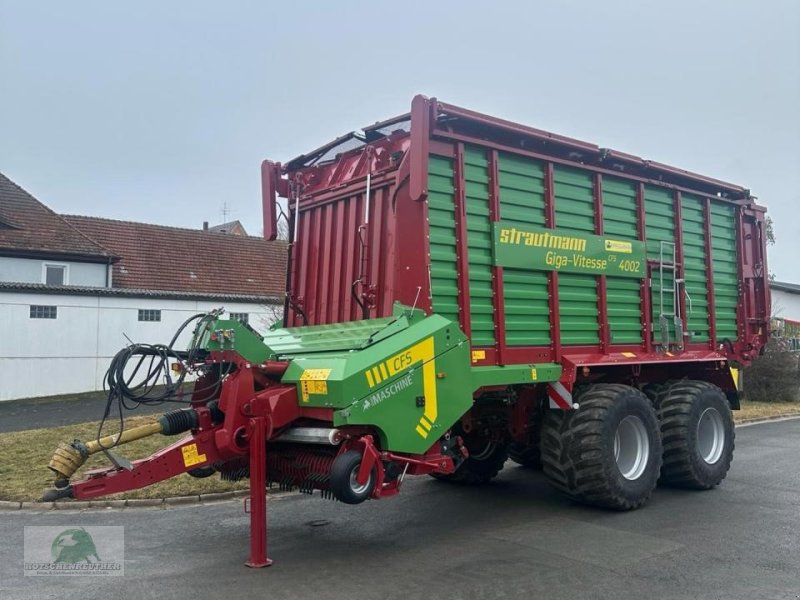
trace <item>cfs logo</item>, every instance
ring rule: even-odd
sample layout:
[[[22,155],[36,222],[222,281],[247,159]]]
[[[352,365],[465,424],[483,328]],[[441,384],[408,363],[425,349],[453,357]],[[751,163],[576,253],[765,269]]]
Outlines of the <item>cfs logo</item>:
[[[438,415],[438,406],[436,392],[436,379],[434,341],[434,337],[428,337],[420,342],[374,366],[366,369],[365,376],[370,390],[388,379],[404,371],[417,364],[422,362],[422,371],[423,391],[425,400],[424,407],[424,412],[415,428],[416,432],[423,438],[427,438]]]

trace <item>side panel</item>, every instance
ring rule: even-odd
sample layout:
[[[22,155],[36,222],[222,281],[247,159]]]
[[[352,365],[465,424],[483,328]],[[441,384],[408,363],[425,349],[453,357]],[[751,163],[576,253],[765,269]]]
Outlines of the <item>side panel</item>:
[[[716,320],[716,336],[718,341],[728,340],[732,342],[737,339],[737,307],[739,295],[739,280],[737,264],[737,241],[735,233],[735,218],[734,207],[727,203],[719,201],[712,201],[710,218],[711,224],[711,243],[714,286],[714,304]]]
[[[608,276],[606,280],[608,310],[608,321],[611,344],[642,344],[642,316],[640,281],[628,278]],[[602,183],[603,230],[605,234],[623,239],[637,240],[637,217],[636,184],[618,178],[604,177]]]
[[[561,344],[566,345],[594,345],[599,343],[598,298],[597,276],[571,273],[560,273],[558,279],[558,289]],[[594,202],[592,176],[588,172],[557,166],[554,171],[555,214],[556,218],[555,225],[558,229],[578,233],[593,234],[595,230],[594,217]]]
[[[457,322],[469,333],[473,348],[486,348],[472,357],[479,364],[513,364],[541,358],[543,349],[553,348],[553,331],[557,332],[562,353],[598,353],[659,350],[666,334],[671,352],[687,341],[689,349],[716,349],[712,339],[713,325],[717,324],[716,340],[735,340],[738,297],[736,207],[727,202],[607,175],[468,144],[454,143],[445,157],[442,143],[429,162],[429,207],[431,271],[433,310]],[[638,243],[643,222],[648,266],[646,279],[608,274],[604,276],[564,271],[551,278],[558,286],[552,287],[547,271],[515,264],[493,267],[492,220],[521,230],[552,225],[560,232],[584,237],[599,234],[618,240]],[[547,219],[548,173],[552,173],[552,221]],[[646,335],[645,306],[651,313],[652,331]],[[677,316],[683,318],[684,330],[679,329]],[[497,326],[505,328],[498,340]]]
[[[306,315],[306,321],[295,311],[290,311],[289,326],[312,325],[354,320],[369,317],[383,316],[391,312],[391,300],[387,297],[386,290],[391,287],[391,267],[394,232],[391,204],[392,185],[384,185],[371,189],[369,223],[365,223],[365,199],[366,185],[362,185],[357,191],[329,201],[301,205],[299,226],[290,284],[294,300]],[[360,279],[364,282],[354,287],[357,294],[366,294],[371,305],[368,314],[364,314],[353,297],[353,283]]]
[[[464,156],[465,202],[469,279],[471,341],[474,346],[491,346],[495,344],[492,275],[492,235],[489,217],[489,164],[486,150],[476,146],[466,146]]]
[[[687,327],[690,335],[689,342],[706,342],[710,341],[709,332],[708,289],[707,284],[708,280],[706,251],[707,235],[705,228],[704,202],[701,198],[684,193],[681,200],[682,204],[682,214],[684,257],[684,269],[687,315]]]
[[[456,259],[455,206],[454,200],[455,184],[454,159],[431,154],[429,164],[428,192],[429,245],[430,249],[430,277],[433,312],[437,313],[454,322],[459,322],[458,299],[459,294]]]
[[[547,272],[503,268],[503,296],[505,308],[506,337],[508,346],[544,346],[551,344],[549,317]],[[528,225],[545,226],[545,206],[544,167],[541,162],[523,158],[509,153],[499,152],[498,157],[499,206],[500,218],[521,227]]]

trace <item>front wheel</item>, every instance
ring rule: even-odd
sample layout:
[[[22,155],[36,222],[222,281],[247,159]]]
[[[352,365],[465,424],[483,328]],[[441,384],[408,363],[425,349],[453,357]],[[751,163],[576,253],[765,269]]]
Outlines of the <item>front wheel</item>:
[[[658,423],[655,411],[649,400],[638,389],[618,384],[594,384],[578,397],[579,408],[572,411],[549,410],[543,422],[541,444],[542,458],[545,474],[555,487],[575,500],[588,504],[623,510],[637,508],[649,498],[658,481],[662,450]]]
[[[720,388],[708,382],[685,380],[675,382],[662,390],[658,404],[658,415],[664,447],[664,458],[661,473],[662,482],[674,486],[695,489],[709,489],[715,487],[726,477],[732,461],[734,446],[734,425],[729,403]]]
[[[376,469],[373,469],[369,476],[368,481],[364,484],[359,484],[357,478],[359,470],[361,466],[362,456],[360,452],[353,450],[349,450],[336,457],[331,468],[330,477],[330,488],[335,498],[344,503],[351,504],[360,504],[369,498],[374,490],[377,478]]]

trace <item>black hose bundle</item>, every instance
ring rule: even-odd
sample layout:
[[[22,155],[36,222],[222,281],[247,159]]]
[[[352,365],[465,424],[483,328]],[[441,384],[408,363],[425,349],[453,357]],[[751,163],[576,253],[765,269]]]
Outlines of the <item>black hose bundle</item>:
[[[201,352],[200,343],[203,332],[222,312],[220,308],[209,313],[199,313],[187,319],[176,331],[169,344],[145,344],[133,343],[119,351],[113,358],[104,378],[103,387],[108,393],[105,409],[98,430],[97,437],[98,443],[102,435],[102,431],[115,403],[119,414],[119,434],[124,430],[123,410],[133,410],[141,404],[148,405],[156,405],[168,402],[186,403],[190,401],[178,397],[188,372],[188,366],[196,362]],[[175,350],[174,346],[181,334],[193,321],[197,321],[188,350]],[[178,361],[182,366],[174,377],[171,371],[170,361]],[[219,386],[226,372],[215,382],[214,386]],[[116,443],[107,447],[101,446],[104,451],[115,447]],[[128,367],[133,364],[132,372]]]

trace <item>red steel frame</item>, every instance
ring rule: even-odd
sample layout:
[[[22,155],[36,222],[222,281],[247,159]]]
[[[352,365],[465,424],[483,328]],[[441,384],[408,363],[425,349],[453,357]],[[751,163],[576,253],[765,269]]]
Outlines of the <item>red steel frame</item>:
[[[470,335],[469,265],[464,170],[464,146],[469,143],[486,149],[489,166],[489,219],[496,222],[500,217],[497,156],[500,151],[542,161],[545,171],[545,226],[556,227],[553,174],[555,164],[579,168],[593,175],[595,233],[603,234],[602,178],[607,174],[636,183],[637,239],[646,242],[644,185],[671,189],[673,198],[678,269],[675,276],[683,280],[681,195],[688,192],[706,201],[706,226],[710,225],[710,202],[726,198],[736,209],[740,263],[745,256],[743,211],[752,210],[755,222],[763,216],[745,188],[569,138],[526,127],[419,96],[411,104],[410,127],[367,145],[374,158],[367,162],[364,147],[345,152],[331,162],[309,166],[293,161],[283,174],[302,180],[300,244],[291,288],[299,301],[308,305],[311,324],[355,318],[348,291],[335,280],[348,284],[346,272],[322,288],[327,292],[323,301],[317,288],[320,271],[335,269],[330,260],[351,254],[346,244],[334,251],[322,251],[328,245],[339,246],[364,212],[357,199],[363,193],[368,162],[374,191],[384,199],[374,214],[389,222],[382,235],[371,234],[368,251],[374,267],[368,277],[376,298],[369,316],[390,315],[393,300],[414,304],[428,312],[433,310],[430,287],[427,207],[429,155],[440,155],[454,160],[455,233],[457,254],[459,325]],[[590,346],[563,346],[561,341],[557,271],[548,273],[551,345],[547,346],[509,347],[506,342],[502,267],[492,267],[495,344],[475,356],[474,365],[509,364],[569,360],[637,364],[673,358],[658,353],[652,339],[652,309],[648,277],[641,282],[642,344],[612,344],[610,337],[606,277],[598,276],[598,300],[599,344]],[[713,322],[713,276],[708,277],[709,312],[712,323],[709,343],[694,343],[684,338],[681,359],[685,362],[732,358],[744,363],[766,340],[767,317],[758,317],[761,327],[744,325],[757,307],[768,305],[768,291],[761,282],[744,284],[738,308],[740,338],[733,350],[718,347]],[[346,220],[332,214],[326,222],[305,219],[306,212],[347,199],[350,209]],[[683,321],[688,320],[684,293],[678,294]],[[323,303],[329,307],[338,303],[346,310],[321,310]],[[293,310],[289,311],[288,324],[300,324]],[[707,270],[710,276],[713,256],[707,251]],[[402,123],[401,116],[385,123]],[[705,240],[710,251],[709,231]]]

